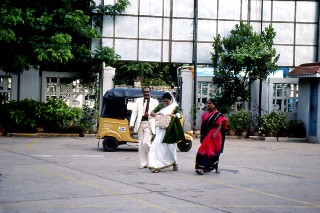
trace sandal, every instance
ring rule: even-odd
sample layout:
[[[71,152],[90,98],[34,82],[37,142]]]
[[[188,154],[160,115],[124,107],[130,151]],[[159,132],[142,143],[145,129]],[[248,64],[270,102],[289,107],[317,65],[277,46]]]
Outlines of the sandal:
[[[174,165],[173,166],[173,171],[178,171],[178,165],[176,164]]]
[[[201,169],[196,169],[196,173],[200,175],[204,175],[204,171]]]
[[[216,174],[220,174],[220,170],[218,170],[218,165],[216,165],[214,169],[216,170]]]

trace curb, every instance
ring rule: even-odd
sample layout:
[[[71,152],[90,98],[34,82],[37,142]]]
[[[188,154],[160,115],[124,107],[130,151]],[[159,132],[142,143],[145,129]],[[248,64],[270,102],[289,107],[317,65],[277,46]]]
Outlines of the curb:
[[[238,139],[252,141],[254,140],[257,141],[280,142],[295,142],[310,143],[307,138],[299,138],[279,137],[277,141],[277,137],[252,136],[251,136],[244,138],[241,136],[231,136],[227,135],[225,139]],[[76,133],[7,133],[6,136],[2,135],[2,137],[83,137]],[[83,138],[84,137],[90,137],[97,138],[97,134],[84,134]],[[198,137],[194,137],[193,140],[198,139]]]
[[[249,136],[248,139],[251,140],[269,141],[274,142],[299,142],[312,143],[310,142],[309,142],[307,138],[296,138],[282,137],[278,137],[278,139],[275,137],[271,137],[255,136]]]
[[[7,135],[5,136],[12,137],[80,137],[79,134],[75,133],[7,133]],[[84,134],[84,137],[96,137],[96,134]]]

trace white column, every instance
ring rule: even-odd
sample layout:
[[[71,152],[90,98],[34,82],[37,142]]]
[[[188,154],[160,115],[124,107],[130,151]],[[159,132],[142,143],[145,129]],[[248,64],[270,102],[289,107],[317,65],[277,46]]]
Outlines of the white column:
[[[105,66],[105,64],[103,64],[103,72],[102,89],[102,95],[104,95],[107,90],[114,88],[114,82],[115,72],[115,68],[109,66]]]
[[[191,111],[193,103],[193,82],[192,71],[187,69],[183,69],[182,71],[181,69],[182,85],[182,91],[181,104],[181,108],[182,108],[185,120],[184,125],[184,130],[192,130],[192,116]]]
[[[20,94],[20,100],[29,99],[31,99],[39,101],[41,100],[40,95],[40,81],[39,70],[37,69],[32,68],[28,70],[23,72],[20,76],[20,91],[18,91]]]

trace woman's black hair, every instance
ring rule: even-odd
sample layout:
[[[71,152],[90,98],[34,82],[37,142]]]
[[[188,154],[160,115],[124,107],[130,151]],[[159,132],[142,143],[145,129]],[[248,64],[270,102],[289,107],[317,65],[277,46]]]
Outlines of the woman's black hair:
[[[216,101],[212,98],[207,99],[211,102],[212,102],[212,104],[216,105]]]
[[[162,97],[162,99],[167,99],[172,100],[172,97],[170,93],[169,92],[165,92]]]

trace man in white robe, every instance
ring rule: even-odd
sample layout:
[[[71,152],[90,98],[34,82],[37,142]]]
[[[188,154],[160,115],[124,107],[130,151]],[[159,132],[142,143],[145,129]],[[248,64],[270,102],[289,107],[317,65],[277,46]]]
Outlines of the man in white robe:
[[[158,100],[150,97],[151,88],[145,86],[142,90],[144,98],[138,98],[136,99],[134,108],[133,108],[130,120],[130,131],[138,132],[139,150],[139,168],[147,168],[148,162],[148,156],[151,145],[152,134],[155,134],[155,118],[150,116],[150,112],[159,104]]]

